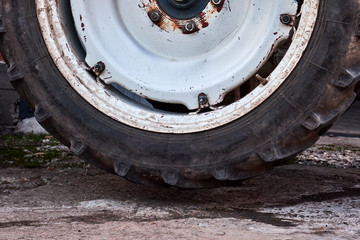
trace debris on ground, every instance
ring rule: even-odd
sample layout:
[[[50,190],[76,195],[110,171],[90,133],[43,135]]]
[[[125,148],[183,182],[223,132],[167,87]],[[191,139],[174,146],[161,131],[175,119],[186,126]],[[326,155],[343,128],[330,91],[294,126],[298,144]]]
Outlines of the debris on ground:
[[[355,168],[360,169],[360,147],[347,146],[327,145],[316,145],[306,150],[297,157],[297,163],[303,165],[327,166],[338,168]]]

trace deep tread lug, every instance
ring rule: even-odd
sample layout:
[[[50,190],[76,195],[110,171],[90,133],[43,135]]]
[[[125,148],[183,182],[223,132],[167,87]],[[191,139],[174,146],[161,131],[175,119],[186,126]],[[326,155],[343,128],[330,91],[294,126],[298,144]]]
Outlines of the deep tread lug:
[[[7,71],[9,80],[14,84],[14,83],[24,79],[24,75],[20,72],[17,66],[18,65],[14,63],[12,64],[11,64]]]
[[[345,88],[351,86],[351,85],[359,80],[360,75],[359,71],[348,69],[343,69],[336,79],[331,80],[331,84],[338,87]]]
[[[35,117],[38,122],[41,123],[50,118],[50,116],[43,105],[41,104],[39,104],[36,108],[34,114]]]
[[[221,181],[226,180],[228,179],[227,172],[227,171],[225,167],[218,167],[220,168],[216,168],[213,172],[213,174],[212,174],[214,178]]]
[[[79,156],[86,150],[87,146],[84,142],[78,139],[73,139],[71,142],[70,150],[76,155]]]
[[[258,152],[258,156],[264,161],[268,163],[274,162],[275,161],[279,159],[277,152],[278,151],[274,148],[270,148],[268,149],[264,149],[260,152]]]
[[[302,124],[302,126],[303,126],[309,130],[313,131],[314,130],[315,130],[321,126],[321,121],[320,117],[316,114],[315,113],[311,113],[305,120]]]
[[[114,163],[114,170],[117,175],[124,177],[126,176],[132,166],[133,165],[124,162],[116,161]]]
[[[162,171],[162,176],[164,180],[164,182],[170,185],[175,186],[177,184],[178,180],[179,173],[176,171],[164,171],[163,173]]]

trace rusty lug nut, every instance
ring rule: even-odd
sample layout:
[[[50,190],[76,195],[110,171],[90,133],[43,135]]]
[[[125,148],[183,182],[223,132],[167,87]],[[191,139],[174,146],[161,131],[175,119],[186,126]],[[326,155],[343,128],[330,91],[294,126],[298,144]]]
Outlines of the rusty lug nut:
[[[223,0],[214,0],[210,1],[215,5],[218,6],[222,4],[223,2]]]
[[[192,33],[190,32],[195,32],[197,29],[197,27],[194,21],[191,21],[187,22],[184,26],[184,31],[187,32]]]
[[[208,98],[206,94],[202,93],[198,95],[198,101],[201,106],[206,105],[208,102]]]
[[[100,61],[96,63],[93,67],[94,68],[92,68],[95,73],[100,73],[104,71],[106,66],[105,65],[102,61]]]
[[[159,22],[162,16],[160,12],[156,10],[152,10],[154,11],[149,12],[149,16],[152,21],[155,22]]]
[[[282,14],[280,17],[281,24],[282,23],[286,25],[289,25],[292,21],[292,17],[288,14]]]

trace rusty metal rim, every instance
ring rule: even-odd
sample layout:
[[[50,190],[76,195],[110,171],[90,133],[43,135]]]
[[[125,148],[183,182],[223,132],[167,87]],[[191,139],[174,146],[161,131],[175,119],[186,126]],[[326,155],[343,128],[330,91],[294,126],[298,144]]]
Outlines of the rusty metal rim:
[[[70,85],[85,99],[92,105],[100,111],[118,121],[133,127],[149,131],[165,133],[174,133],[179,134],[203,131],[221,126],[237,119],[251,111],[258,106],[270,96],[286,79],[293,70],[299,61],[311,37],[314,26],[317,18],[319,2],[318,0],[305,0],[302,9],[302,13],[301,20],[291,45],[283,59],[274,71],[267,78],[268,84],[257,87],[250,94],[238,101],[230,105],[223,107],[211,112],[200,114],[178,114],[155,111],[131,102],[121,97],[111,93],[107,88],[104,88],[102,83],[94,81],[93,77],[84,67],[83,63],[78,58],[73,49],[69,48],[70,44],[66,34],[56,0],[36,0],[37,12],[38,18],[44,39],[50,54],[58,68]]]

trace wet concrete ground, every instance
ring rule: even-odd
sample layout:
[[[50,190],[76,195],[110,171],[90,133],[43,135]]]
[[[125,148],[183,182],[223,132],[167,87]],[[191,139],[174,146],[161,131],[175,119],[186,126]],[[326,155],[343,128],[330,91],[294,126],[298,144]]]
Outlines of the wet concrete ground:
[[[360,170],[353,168],[340,168],[316,166],[302,166],[297,163],[278,167],[274,170],[262,176],[244,182],[238,186],[211,189],[191,190],[184,190],[173,188],[155,188],[131,183],[119,177],[105,173],[92,167],[73,164],[71,168],[63,166],[34,169],[16,168],[0,168],[0,239],[360,239]],[[71,158],[72,163],[80,162],[75,156]]]

